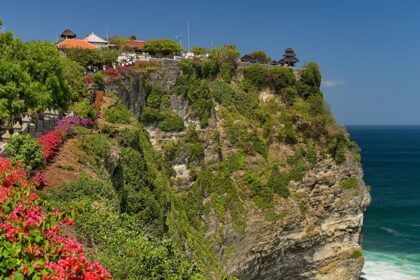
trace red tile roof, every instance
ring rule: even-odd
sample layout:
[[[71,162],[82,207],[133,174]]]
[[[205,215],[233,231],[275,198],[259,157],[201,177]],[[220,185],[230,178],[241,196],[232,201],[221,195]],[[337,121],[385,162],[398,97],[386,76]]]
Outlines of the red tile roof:
[[[137,50],[143,50],[145,42],[146,41],[136,40],[130,40],[125,42],[124,41],[124,45],[132,47]]]
[[[76,39],[65,39],[57,44],[57,47],[61,49],[81,48],[84,49],[94,49],[95,47],[95,46],[84,40]]]

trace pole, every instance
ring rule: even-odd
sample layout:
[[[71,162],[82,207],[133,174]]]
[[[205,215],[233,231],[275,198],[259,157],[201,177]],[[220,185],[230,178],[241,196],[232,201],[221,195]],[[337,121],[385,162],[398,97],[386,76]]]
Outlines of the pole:
[[[190,48],[190,19],[188,16],[187,21],[187,43],[188,41],[187,46],[187,52],[189,52]]]
[[[106,31],[107,41],[109,45],[109,32],[108,21],[106,21]]]

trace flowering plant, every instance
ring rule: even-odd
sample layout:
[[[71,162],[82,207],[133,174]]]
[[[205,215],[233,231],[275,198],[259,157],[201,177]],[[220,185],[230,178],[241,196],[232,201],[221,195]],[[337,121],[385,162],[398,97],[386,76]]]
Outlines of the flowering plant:
[[[14,166],[6,158],[0,158],[0,250],[1,254],[0,275],[9,276],[13,279],[41,279],[45,280],[52,279],[94,279],[102,280],[111,279],[111,274],[97,262],[89,263],[83,251],[82,245],[75,240],[62,235],[60,229],[59,224],[73,224],[73,219],[56,209],[47,213],[43,212],[40,206],[40,197],[32,191],[36,186],[35,180],[29,181],[26,172]]]
[[[101,104],[102,105],[104,97],[104,92],[99,91],[96,93],[94,105],[96,108],[100,108]]]
[[[124,74],[129,72],[130,68],[127,66],[118,66],[118,67],[114,69],[115,68],[107,68],[105,71],[106,74],[113,77],[118,77]]]
[[[91,76],[90,75],[86,75],[84,79],[86,84],[89,85],[93,83],[93,80]]]
[[[46,162],[50,161],[55,155],[58,151],[59,147],[63,144],[63,139],[61,135],[58,130],[54,130],[47,133],[39,137],[38,142],[40,145],[42,149],[43,155]]]

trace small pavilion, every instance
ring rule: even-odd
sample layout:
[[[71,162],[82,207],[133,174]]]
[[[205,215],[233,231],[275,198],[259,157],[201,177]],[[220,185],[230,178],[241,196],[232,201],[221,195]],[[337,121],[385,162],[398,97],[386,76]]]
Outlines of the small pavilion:
[[[295,53],[293,49],[291,48],[287,48],[285,51],[284,55],[283,53],[283,57],[279,62],[279,64],[282,66],[287,66],[294,67],[297,62],[299,62],[299,59],[297,58]]]
[[[60,37],[64,39],[72,39],[76,38],[76,33],[75,33],[71,30],[69,29],[64,30],[61,34]]]

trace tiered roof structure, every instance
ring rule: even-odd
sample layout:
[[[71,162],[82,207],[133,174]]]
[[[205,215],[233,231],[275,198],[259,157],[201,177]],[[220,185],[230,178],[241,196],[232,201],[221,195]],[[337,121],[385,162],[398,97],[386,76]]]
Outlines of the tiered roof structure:
[[[294,51],[292,48],[287,48],[285,51],[284,55],[283,53],[283,57],[279,62],[279,64],[283,66],[289,66],[294,67],[297,62],[299,62],[299,60],[296,56],[295,52]]]

